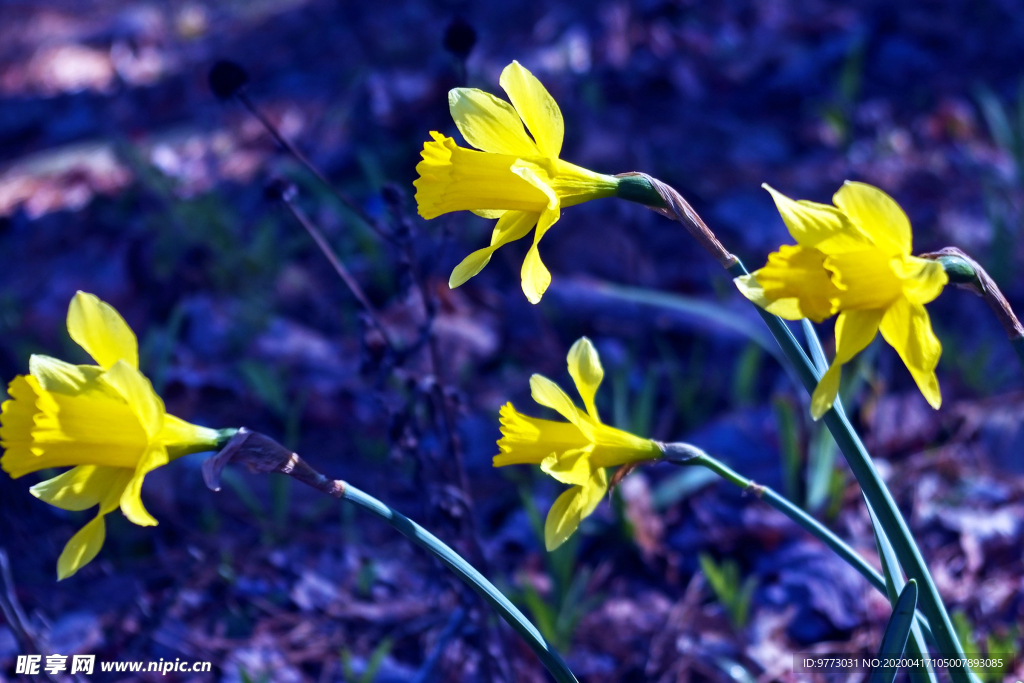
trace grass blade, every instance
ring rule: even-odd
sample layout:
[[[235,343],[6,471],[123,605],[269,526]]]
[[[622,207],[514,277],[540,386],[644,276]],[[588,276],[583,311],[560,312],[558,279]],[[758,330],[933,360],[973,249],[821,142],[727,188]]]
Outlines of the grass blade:
[[[891,658],[900,658],[904,653],[914,620],[918,594],[917,583],[912,578],[906,585],[897,600],[884,633],[878,657],[884,661]],[[868,683],[893,683],[898,672],[898,667],[889,667],[884,666],[873,669]]]
[[[778,346],[774,341],[753,318],[735,312],[720,304],[695,297],[635,287],[623,286],[605,282],[595,282],[588,289],[606,297],[637,304],[660,307],[694,317],[702,322],[709,322],[751,340],[768,353],[781,361],[783,357]]]

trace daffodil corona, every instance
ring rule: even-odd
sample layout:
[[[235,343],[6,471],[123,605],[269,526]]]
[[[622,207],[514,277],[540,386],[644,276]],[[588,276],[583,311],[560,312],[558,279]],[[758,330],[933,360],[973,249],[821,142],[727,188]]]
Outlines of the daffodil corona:
[[[847,181],[833,197],[835,207],[804,200],[795,201],[767,186],[796,245],[785,245],[769,256],[766,266],[735,281],[743,295],[773,314],[792,320],[807,318],[819,323],[836,313],[836,356],[812,395],[811,415],[817,420],[832,406],[839,388],[841,368],[872,341],[878,331],[898,353],[927,401],[937,409],[942,400],[935,372],[942,346],[934,334],[925,305],[937,297],[949,279],[940,263],[912,256],[912,230],[906,214],[890,196],[872,185]]]
[[[453,211],[469,210],[487,218],[498,218],[489,246],[471,253],[454,269],[449,287],[458,287],[482,270],[499,247],[526,236],[536,225],[533,242],[525,258],[521,274],[523,291],[532,303],[538,303],[552,280],[540,257],[537,245],[560,215],[560,209],[593,199],[614,196],[620,181],[615,177],[596,173],[559,159],[565,127],[558,105],[535,76],[515,61],[504,69],[499,80],[512,105],[479,89],[457,88],[449,92],[449,107],[456,126],[473,149],[459,147],[452,138],[433,131],[422,152],[422,161],[417,165],[416,198],[420,215],[428,219]]]
[[[0,465],[13,478],[49,468],[72,467],[69,471],[31,487],[32,495],[59,508],[76,511],[99,506],[96,516],[69,540],[58,561],[58,579],[68,578],[97,555],[105,539],[104,516],[119,507],[129,520],[144,527],[158,524],[141,503],[141,488],[146,474],[184,454],[215,449],[228,433],[193,425],[165,412],[164,404],[149,382],[139,371],[137,338],[117,311],[91,294],[78,292],[69,306],[67,325],[71,338],[90,354],[97,365],[76,365],[43,355],[32,355],[29,375],[16,377],[9,385],[10,400],[4,401],[0,415],[0,445],[5,450]]]
[[[562,422],[533,418],[519,413],[509,402],[500,409],[502,439],[497,442],[500,452],[492,461],[495,467],[519,464],[534,464],[560,482],[572,486],[555,500],[547,517],[545,527],[545,544],[549,551],[555,549],[568,539],[583,519],[592,513],[608,489],[607,468],[661,457],[662,451],[657,443],[605,425],[600,420],[594,399],[604,374],[598,354],[589,339],[583,337],[574,344],[567,355],[569,372],[585,404],[585,411],[580,411],[562,389],[548,378],[534,374],[530,381],[533,399],[538,403],[556,411],[569,422]]]

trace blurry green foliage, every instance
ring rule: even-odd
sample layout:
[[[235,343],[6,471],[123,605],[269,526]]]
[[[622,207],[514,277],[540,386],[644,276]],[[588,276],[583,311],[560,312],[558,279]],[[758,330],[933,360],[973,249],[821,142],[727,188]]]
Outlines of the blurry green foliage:
[[[821,117],[841,146],[845,146],[852,140],[854,109],[861,94],[864,69],[864,52],[865,42],[863,36],[857,35],[851,42],[840,70],[831,101],[822,108]]]
[[[383,662],[392,649],[393,643],[391,639],[385,637],[375,648],[371,653],[361,675],[356,675],[353,656],[350,650],[343,646],[340,651],[340,659],[345,683],[373,683],[376,679]]]
[[[1015,262],[1016,247],[1020,236],[1020,227],[1024,209],[1024,115],[1024,77],[1019,84],[1015,105],[1004,101],[986,85],[979,85],[975,90],[975,97],[989,133],[994,143],[1006,156],[1010,164],[1009,176],[996,172],[985,178],[985,206],[987,217],[993,231],[988,257],[981,263],[997,283],[1007,283],[1016,273]]]
[[[246,669],[239,667],[238,672],[242,683],[270,683],[270,673],[266,671],[261,672],[257,677],[253,677]]]
[[[723,606],[730,621],[737,630],[744,628],[748,620],[751,601],[757,582],[756,576],[752,575],[741,581],[738,564],[732,559],[725,559],[720,564],[716,564],[712,557],[705,553],[701,553],[699,559],[702,570],[719,602]]]
[[[803,498],[801,477],[803,462],[803,450],[801,446],[801,431],[800,427],[802,408],[787,394],[778,394],[772,397],[772,407],[778,432],[779,447],[783,472],[783,487],[785,495],[789,500],[799,503]]]
[[[959,610],[950,615],[958,637],[964,648],[965,653],[969,656],[988,657],[1004,656],[1006,663],[1003,667],[975,671],[976,675],[985,683],[999,683],[1004,680],[1009,668],[1010,660],[1020,653],[1024,644],[1016,626],[1012,626],[1002,634],[990,633],[982,641],[978,636],[976,627],[966,613]]]
[[[755,404],[758,398],[757,381],[760,375],[764,356],[763,350],[757,345],[749,342],[736,361],[733,375],[732,396],[732,404],[738,406],[747,406]]]

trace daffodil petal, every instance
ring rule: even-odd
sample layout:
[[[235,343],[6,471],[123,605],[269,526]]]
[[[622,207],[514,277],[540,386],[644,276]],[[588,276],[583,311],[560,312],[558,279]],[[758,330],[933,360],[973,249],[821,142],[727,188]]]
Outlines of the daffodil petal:
[[[133,474],[132,470],[124,468],[90,465],[80,465],[58,476],[39,483],[30,488],[31,494],[49,504],[64,510],[79,511],[87,509],[101,503],[111,490],[117,489],[119,495]]]
[[[67,318],[67,325],[70,336],[77,343],[103,368],[109,368],[120,359],[134,368],[138,368],[138,347],[135,335],[119,313],[110,305],[100,300],[94,295],[79,291],[71,301]]]
[[[893,265],[898,259],[891,258],[883,248],[869,245],[866,249],[827,256],[824,266],[831,274],[831,280],[836,289],[831,297],[839,310],[885,309],[902,294],[904,284],[893,269]]]
[[[608,489],[608,478],[606,468],[600,467],[595,470],[593,475],[583,487],[581,494],[580,514],[581,520],[589,516],[596,508],[606,494]]]
[[[551,279],[550,272],[542,261],[537,246],[533,243],[525,257],[521,272],[521,285],[524,293],[529,301],[533,304],[538,304],[550,285]]]
[[[473,252],[468,256],[453,270],[448,286],[453,289],[463,284],[478,273],[486,266],[494,252],[502,246],[525,236],[534,227],[540,215],[531,212],[515,211],[505,211],[499,220],[492,234],[491,245]]]
[[[519,211],[507,211],[498,221],[492,233],[490,246],[495,249],[526,236],[536,224],[540,216],[538,213]]]
[[[734,283],[743,296],[761,308],[775,315],[788,320],[798,320],[808,317],[801,308],[799,299],[794,297],[788,297],[776,299],[768,296],[756,277],[758,270],[751,274],[735,278]]]
[[[826,254],[841,253],[845,251],[864,248],[866,240],[858,234],[848,219],[836,207],[804,200],[795,201],[766,184],[761,185],[770,193],[783,220],[792,236],[801,247],[815,248]]]
[[[470,88],[454,88],[449,93],[449,105],[452,116],[459,130],[469,144],[485,152],[518,156],[538,156],[538,147],[525,132],[520,116],[510,104],[484,91]]]
[[[833,363],[821,377],[812,394],[810,408],[812,417],[816,422],[831,408],[834,403],[840,387],[841,365]]]
[[[598,354],[592,342],[586,337],[582,337],[573,344],[567,356],[568,370],[583,401],[589,414],[596,422],[600,422],[595,402],[595,396],[604,376],[604,371]]]
[[[887,250],[891,254],[910,254],[912,250],[912,235],[910,222],[905,213],[895,200],[877,187],[860,182],[846,181],[833,197],[834,203],[853,223],[858,229],[869,237],[875,245]]]
[[[837,318],[835,330],[836,338],[836,356],[812,395],[811,406],[812,417],[817,421],[832,407],[839,389],[841,367],[867,346],[875,337],[885,310],[855,310],[842,312]]]
[[[545,544],[548,551],[553,551],[564,543],[577,529],[582,520],[593,513],[607,492],[608,485],[607,472],[599,467],[583,485],[574,486],[560,495],[550,509],[545,524]]]
[[[58,559],[57,568],[58,580],[63,580],[71,576],[84,566],[93,560],[99,552],[105,540],[105,527],[104,514],[100,513],[73,535],[66,545]]]
[[[590,460],[590,448],[581,448],[559,453],[552,453],[543,460],[540,465],[542,471],[563,484],[576,485],[583,485],[593,476]]]
[[[103,376],[104,380],[118,391],[139,418],[140,423],[148,436],[152,438],[158,434],[162,427],[165,410],[163,402],[155,392],[149,380],[137,370],[122,361],[117,361]]]
[[[564,135],[564,124],[560,108],[546,89],[532,73],[520,65],[516,60],[502,71],[499,83],[508,95],[510,100],[535,140],[541,154],[550,157],[558,157],[561,149]]]
[[[926,304],[938,297],[949,280],[944,268],[939,262],[912,256],[893,258],[892,267],[897,277],[901,279],[903,294],[911,303],[920,304]]]
[[[552,174],[551,170],[545,164],[519,159],[511,165],[511,171],[542,192],[548,199],[547,209],[554,210],[559,207],[559,197],[548,181]]]
[[[97,383],[98,377],[103,373],[103,369],[97,366],[72,364],[46,355],[32,354],[29,362],[30,374],[38,380],[41,387],[46,391],[72,396],[77,395],[88,389],[95,389],[103,385]]]
[[[169,462],[167,450],[163,445],[155,444],[150,446],[140,460],[138,466],[126,486],[120,498],[120,506],[122,511],[131,522],[140,526],[156,526],[157,522],[144,507],[141,498],[141,491],[144,479],[148,473]]]
[[[560,212],[556,207],[554,210],[547,209],[540,215],[534,236],[534,240],[524,259],[521,274],[522,289],[530,302],[534,304],[539,303],[543,295],[550,285],[551,276],[549,271],[542,261],[539,252],[539,243],[548,229],[558,220]]]
[[[498,219],[507,212],[502,209],[497,210],[479,209],[472,209],[471,213],[486,219]]]
[[[938,409],[941,404],[941,395],[937,378],[934,371],[941,355],[941,345],[932,328],[929,316],[923,305],[902,298],[889,308],[882,319],[880,329],[883,337],[897,352],[907,367],[925,398],[932,407]]]
[[[459,263],[452,272],[449,281],[449,288],[454,289],[460,286],[479,273],[489,262],[495,249],[491,247],[485,247],[472,252]]]
[[[69,540],[58,559],[57,572],[59,581],[68,578],[95,558],[104,543],[105,537],[105,525],[104,516],[117,508],[119,498],[131,476],[131,470],[122,470],[107,481],[111,485],[102,495],[99,501],[100,507],[95,517],[81,529]]]
[[[581,511],[584,501],[582,497],[583,487],[579,486],[573,486],[558,497],[553,504],[547,516],[544,529],[546,550],[552,551],[562,545],[576,530],[582,518]]]
[[[555,382],[539,374],[533,374],[530,379],[530,386],[533,399],[540,405],[553,409],[570,422],[580,428],[584,423],[576,407],[568,396]]]

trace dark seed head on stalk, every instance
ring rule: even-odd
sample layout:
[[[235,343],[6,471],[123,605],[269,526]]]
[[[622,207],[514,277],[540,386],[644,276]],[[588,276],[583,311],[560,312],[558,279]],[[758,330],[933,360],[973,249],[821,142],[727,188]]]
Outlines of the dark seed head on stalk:
[[[447,51],[460,60],[466,60],[477,42],[477,32],[464,18],[457,17],[448,24],[444,34],[443,45]]]
[[[235,62],[227,60],[219,60],[211,68],[209,74],[209,82],[211,90],[219,99],[230,99],[249,83],[249,75],[242,66]]]

